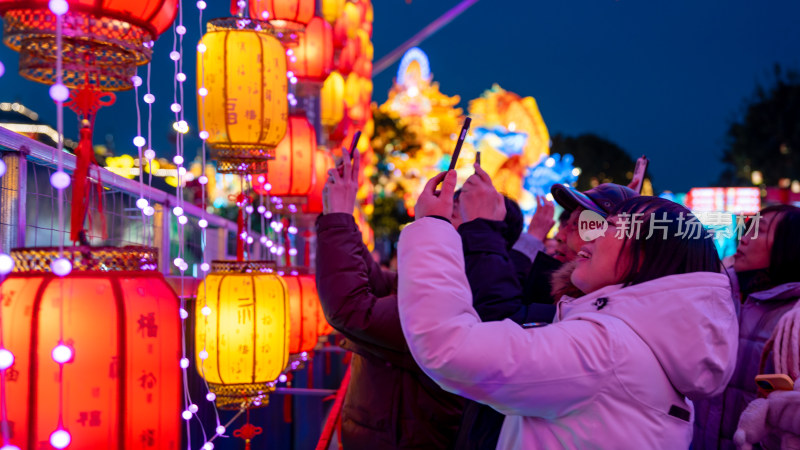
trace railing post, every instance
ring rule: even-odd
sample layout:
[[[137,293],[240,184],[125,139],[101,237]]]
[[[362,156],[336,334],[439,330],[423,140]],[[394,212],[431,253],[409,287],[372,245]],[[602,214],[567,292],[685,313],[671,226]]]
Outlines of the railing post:
[[[22,147],[19,152],[2,152],[2,160],[6,166],[6,172],[0,179],[0,214],[0,237],[0,248],[6,252],[12,248],[25,246],[26,216],[25,200],[27,192],[27,163],[24,151],[26,147]]]

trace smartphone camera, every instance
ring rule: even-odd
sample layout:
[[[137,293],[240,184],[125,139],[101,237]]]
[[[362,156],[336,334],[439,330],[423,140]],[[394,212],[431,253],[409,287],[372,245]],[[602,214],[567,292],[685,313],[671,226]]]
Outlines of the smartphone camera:
[[[771,391],[775,389],[775,388],[771,382],[766,380],[757,380],[756,382],[759,387],[764,390]]]

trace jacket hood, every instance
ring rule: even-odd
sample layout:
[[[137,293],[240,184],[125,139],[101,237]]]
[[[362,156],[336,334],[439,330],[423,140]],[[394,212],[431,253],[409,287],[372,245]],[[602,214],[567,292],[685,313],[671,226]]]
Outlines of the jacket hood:
[[[504,196],[506,212],[504,221],[506,228],[503,234],[508,250],[517,242],[523,229],[524,221],[523,215],[520,208],[517,203],[509,198]]]
[[[624,288],[620,285],[609,286],[577,299],[566,297],[559,303],[558,312],[559,320],[569,320],[588,314],[606,313],[620,319],[636,332],[651,349],[675,388],[692,400],[717,395],[724,390],[733,373],[736,362],[738,343],[738,321],[731,294],[730,282],[727,276],[720,273],[695,272],[664,277]]]

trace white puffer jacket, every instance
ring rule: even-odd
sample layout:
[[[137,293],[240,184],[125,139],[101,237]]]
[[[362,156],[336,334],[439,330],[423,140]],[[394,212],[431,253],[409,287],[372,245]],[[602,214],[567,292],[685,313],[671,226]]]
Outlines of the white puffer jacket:
[[[497,448],[542,448],[687,449],[692,439],[691,406],[684,398],[696,399],[720,393],[730,379],[736,359],[738,326],[727,276],[708,272],[675,275],[624,288],[616,284],[576,299],[564,298],[558,305],[557,323],[540,328],[524,329],[510,321],[482,323],[472,307],[459,236],[450,224],[436,218],[423,218],[403,229],[399,245],[399,311],[404,332],[412,354],[424,371],[446,390],[490,405],[507,416]]]

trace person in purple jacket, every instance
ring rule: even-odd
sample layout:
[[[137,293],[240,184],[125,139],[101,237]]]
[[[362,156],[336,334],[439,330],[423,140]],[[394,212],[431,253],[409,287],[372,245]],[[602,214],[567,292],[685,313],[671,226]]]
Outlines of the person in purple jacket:
[[[345,449],[452,448],[461,418],[464,400],[443,390],[422,372],[411,356],[401,329],[397,306],[397,274],[381,268],[362,241],[362,235],[353,217],[358,183],[359,157],[356,149],[352,168],[345,149],[343,170],[331,169],[323,193],[323,213],[317,220],[316,278],[319,297],[324,314],[330,325],[346,337],[343,347],[353,352],[350,381],[343,406],[342,443]]]

